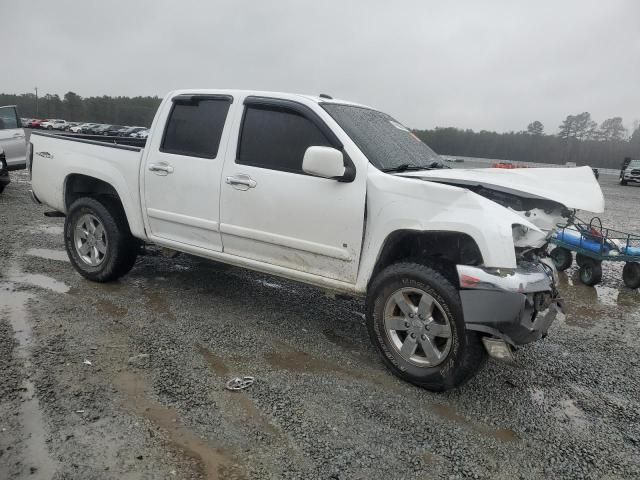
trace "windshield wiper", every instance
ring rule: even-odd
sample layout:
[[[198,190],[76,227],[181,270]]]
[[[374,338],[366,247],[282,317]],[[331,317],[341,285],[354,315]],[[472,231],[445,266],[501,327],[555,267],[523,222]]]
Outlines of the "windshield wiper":
[[[428,170],[446,168],[451,168],[438,162],[432,162],[431,164],[422,166],[415,165],[409,164],[403,164],[393,167],[382,169],[382,172],[388,173],[393,172],[416,171],[423,170]]]
[[[393,172],[400,172],[409,171],[424,170],[429,168],[425,166],[420,166],[408,164],[402,164],[395,167],[386,168],[381,170],[381,171],[386,173]]]

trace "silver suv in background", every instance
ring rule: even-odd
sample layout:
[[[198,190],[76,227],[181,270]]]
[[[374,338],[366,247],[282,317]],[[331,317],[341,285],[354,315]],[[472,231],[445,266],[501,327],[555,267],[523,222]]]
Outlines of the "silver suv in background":
[[[0,109],[0,152],[4,152],[4,154],[8,170],[24,169],[26,166],[26,144],[25,135],[16,106],[2,106]]]

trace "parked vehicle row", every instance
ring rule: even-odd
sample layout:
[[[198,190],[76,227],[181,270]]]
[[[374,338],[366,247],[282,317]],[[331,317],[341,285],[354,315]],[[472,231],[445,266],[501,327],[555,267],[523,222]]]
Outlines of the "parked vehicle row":
[[[36,119],[22,118],[21,121],[23,127],[34,129],[65,131],[82,134],[139,138],[148,138],[148,128],[140,126],[128,126],[87,122],[68,122],[62,119]]]

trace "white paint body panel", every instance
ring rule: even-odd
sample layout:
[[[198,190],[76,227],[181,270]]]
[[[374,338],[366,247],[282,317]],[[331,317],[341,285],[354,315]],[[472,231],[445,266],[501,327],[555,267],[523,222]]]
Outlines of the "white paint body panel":
[[[466,170],[442,170],[391,175],[378,171],[318,103],[327,100],[309,96],[268,92],[217,90],[183,90],[170,93],[162,103],[153,122],[145,149],[141,152],[65,140],[34,134],[33,189],[39,200],[65,213],[64,189],[67,176],[77,173],[95,177],[112,185],[122,200],[133,234],[141,239],[181,251],[331,289],[358,294],[364,293],[386,239],[397,230],[462,232],[470,236],[477,243],[486,267],[514,268],[516,264],[512,226],[519,223],[534,232],[542,231],[521,215],[464,188],[425,180],[431,179],[464,184],[481,184],[528,196],[551,199],[571,208],[601,211],[603,206],[602,194],[589,169]],[[248,94],[296,101],[312,109],[338,137],[356,167],[356,180],[348,184],[329,179],[235,164],[244,99]],[[181,94],[225,94],[233,97],[217,158],[212,160],[161,154],[159,148],[172,97]],[[159,162],[171,164],[175,173],[165,176],[149,174],[148,165]],[[239,175],[249,176],[255,183],[251,188],[241,189],[227,183],[226,178]],[[37,156],[44,151],[50,158]]]
[[[225,159],[220,205],[222,238],[225,253],[343,282],[356,283],[364,223],[367,160],[336,125],[332,118],[313,101],[303,97],[292,98],[314,110],[337,135],[360,173],[352,183],[341,183],[330,179],[239,164],[235,162],[238,141],[231,141]],[[231,137],[238,139],[245,95],[235,95],[233,108],[237,110]],[[255,187],[244,190],[237,189],[225,182],[226,177],[247,176],[256,182]]]
[[[604,197],[597,181],[590,167],[578,167],[576,168],[531,168],[503,169],[497,168],[434,170],[425,172],[411,172],[401,175],[422,178],[426,180],[440,180],[463,185],[481,185],[534,198],[540,198],[552,200],[572,209],[578,209],[596,213],[604,212]]]
[[[204,158],[168,153],[160,151],[164,121],[157,129],[158,134],[150,136],[144,152],[140,173],[142,197],[142,204],[149,240],[159,243],[163,241],[172,241],[214,251],[223,251],[219,225],[219,215],[220,181],[233,113],[230,109],[216,158]],[[165,100],[159,108],[157,118],[168,118],[173,102]],[[166,165],[172,169],[172,173],[166,174],[149,170],[154,165]]]

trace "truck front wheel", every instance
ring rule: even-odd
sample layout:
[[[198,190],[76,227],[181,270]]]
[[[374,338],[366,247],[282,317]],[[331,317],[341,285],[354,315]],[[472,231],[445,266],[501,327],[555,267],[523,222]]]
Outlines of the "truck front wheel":
[[[445,391],[463,384],[479,370],[486,358],[486,352],[478,335],[474,332],[466,330],[459,295],[454,286],[438,272],[424,265],[413,263],[399,263],[386,268],[376,276],[369,289],[366,312],[367,326],[372,341],[381,353],[385,364],[395,375],[418,386],[435,391]]]
[[[119,202],[109,197],[82,197],[74,202],[71,206],[65,220],[64,233],[65,245],[70,261],[78,272],[87,279],[97,282],[106,282],[114,280],[128,273],[134,265],[139,247],[139,242],[132,236],[123,210]]]

